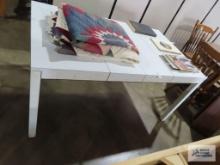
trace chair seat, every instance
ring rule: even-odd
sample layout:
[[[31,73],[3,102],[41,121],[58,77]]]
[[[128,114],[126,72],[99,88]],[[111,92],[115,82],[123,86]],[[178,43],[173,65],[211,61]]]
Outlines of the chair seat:
[[[184,52],[184,55],[189,58],[192,59],[192,58],[194,54],[193,52]]]

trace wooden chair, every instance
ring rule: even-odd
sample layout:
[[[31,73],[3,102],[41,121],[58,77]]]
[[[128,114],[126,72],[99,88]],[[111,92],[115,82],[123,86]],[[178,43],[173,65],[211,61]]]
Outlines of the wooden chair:
[[[211,88],[213,88],[214,85],[217,91],[218,90],[220,89],[215,85],[219,83],[220,77],[220,60],[219,62],[220,53],[213,48],[209,43],[203,41],[203,42],[200,43],[198,49],[194,55],[192,61],[207,77],[207,78],[201,85],[198,90],[195,91],[191,98],[191,103],[201,102],[203,102],[199,104],[202,105],[201,110],[203,109],[210,104],[210,101],[214,95],[214,93],[213,92],[211,96],[210,94]],[[202,99],[199,97],[205,98],[207,99]],[[210,97],[205,97],[208,96]]]
[[[190,99],[190,104],[195,103],[197,99],[195,98],[198,96],[200,96],[205,93],[214,85],[218,84],[220,80],[220,52],[219,52],[207,42],[203,41],[201,41],[198,45],[198,47],[192,59],[192,63],[200,69],[207,77],[207,78],[201,85],[198,90],[195,91],[192,95]],[[177,95],[183,91],[183,90],[188,86],[179,84],[175,85],[169,85],[168,83],[168,87],[165,90],[166,95],[169,101],[169,99],[174,92]]]
[[[220,53],[215,49],[208,43],[203,41],[201,41],[196,52],[195,53],[192,59],[193,64],[197,66],[207,77],[207,78],[200,87],[200,90],[204,91],[208,90],[211,86],[218,82],[218,81],[220,77],[220,61],[219,56],[220,58]]]
[[[214,30],[210,27],[199,22],[199,20],[198,19],[194,27],[190,37],[189,39],[184,46],[182,50],[185,55],[189,58],[192,58],[194,54],[196,51],[197,47],[200,42],[201,41],[205,41],[209,42],[210,40],[217,31],[220,28],[218,27]]]
[[[192,122],[192,127],[201,134],[205,136],[211,136],[217,132],[218,133],[217,131],[220,131],[220,113],[219,109],[220,105],[220,91],[219,89],[217,97],[213,99],[212,100],[209,105],[205,107],[200,113],[195,116]],[[210,124],[207,124],[208,123]]]
[[[216,162],[209,162],[211,163],[205,162],[201,163],[201,162],[194,163],[197,164],[206,164],[219,165],[220,161],[220,155],[219,151],[220,147],[220,136],[216,136],[211,138],[210,138],[191,143],[190,143],[183,145],[156,152],[146,155],[141,156],[131,159],[116,163],[112,164],[115,165],[156,165],[160,164],[171,165],[185,165],[189,164],[187,162],[188,157],[189,149],[192,151],[190,148],[190,147],[198,145],[204,146],[202,145],[212,145],[216,146]]]

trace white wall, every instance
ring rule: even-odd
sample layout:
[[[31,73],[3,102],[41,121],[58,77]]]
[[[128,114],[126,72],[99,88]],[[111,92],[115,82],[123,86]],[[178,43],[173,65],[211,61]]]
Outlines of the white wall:
[[[166,36],[176,43],[176,45],[180,48],[183,46],[189,37],[196,20],[202,20],[207,13],[216,1],[217,0],[186,0],[167,32]],[[148,9],[146,12],[142,22],[160,30],[164,32],[183,0],[152,0]],[[113,13],[112,18],[124,21],[132,20],[139,21],[147,4],[150,0],[118,0],[116,4],[115,9]],[[62,2],[68,2],[72,4],[80,7],[86,10],[91,13],[105,17],[109,16],[114,0],[54,0],[54,4],[58,5]],[[215,7],[207,18],[204,23],[213,27],[220,26],[220,1]],[[220,38],[215,41],[220,44]]]
[[[115,19],[123,21],[133,20],[135,21],[139,21],[143,13],[145,8],[147,5],[149,0],[130,0],[132,1],[124,0],[118,0],[118,1],[115,8],[112,18]]]
[[[220,1],[214,8],[210,14],[208,16],[204,22],[206,24],[210,26],[214,29],[217,27],[220,27]],[[215,42],[215,43],[220,44],[220,36]],[[213,35],[213,39],[215,38],[218,33],[216,33],[214,37]]]
[[[146,13],[142,22],[143,23],[145,23],[153,27],[153,28],[157,28],[162,32],[164,32],[166,29],[169,23],[173,17],[176,12],[182,1],[183,0],[152,0],[152,1]]]
[[[76,6],[81,8],[89,12],[90,13],[95,14],[99,16],[106,17],[108,17],[111,10],[112,5],[114,1],[115,0],[54,0],[53,3],[54,5],[61,6],[59,5],[63,2],[69,3]]]
[[[173,41],[176,42],[177,46],[180,48],[182,47],[190,35],[191,33],[191,31],[197,19],[202,20],[212,6],[214,4],[215,0],[186,0],[186,1],[179,13],[173,22],[166,35]]]

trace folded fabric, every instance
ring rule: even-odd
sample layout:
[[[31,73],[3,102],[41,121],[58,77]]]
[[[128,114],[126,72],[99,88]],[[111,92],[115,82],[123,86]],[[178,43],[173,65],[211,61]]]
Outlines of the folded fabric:
[[[90,15],[81,9],[75,7],[68,4],[63,4],[62,8],[63,10],[64,15],[70,33],[73,39],[76,40],[93,44],[97,44],[108,45],[118,46],[131,49],[132,50],[137,52],[138,54],[138,51],[136,47],[130,38],[126,33],[124,30],[117,22],[99,17]]]
[[[57,46],[56,50],[58,53],[66,55],[72,55],[76,56],[76,52],[74,48],[71,48],[71,50],[68,46],[64,45],[63,45],[58,47]]]
[[[52,33],[54,37],[55,40],[61,40],[61,39],[63,40],[70,45],[71,45],[72,39],[67,26],[66,23],[63,13],[61,9],[59,9],[57,15],[57,16],[54,27],[52,29]]]
[[[104,45],[102,46],[95,44],[83,42],[76,40],[73,41],[70,33],[69,32],[68,27],[66,23],[66,21],[64,17],[63,12],[61,9],[59,9],[57,15],[57,16],[54,27],[52,28],[52,32],[54,39],[57,44],[58,41],[59,45],[64,45],[70,48],[72,47],[76,47],[90,52],[103,55],[107,54],[110,48],[110,46],[106,46]]]
[[[81,32],[80,35],[89,36],[90,35],[89,41],[84,41],[76,36],[69,31],[69,26],[65,17],[64,12],[64,8],[58,10],[55,15],[51,19],[53,23],[51,25],[51,33],[53,37],[53,40],[57,47],[56,51],[61,54],[74,55],[83,57],[87,57],[91,56],[93,58],[100,57],[106,60],[130,63],[135,63],[139,62],[139,58],[137,52],[138,52],[135,46],[125,32],[117,22],[111,21],[112,25],[108,27],[108,25],[104,23],[103,24],[107,30],[112,31],[109,29],[115,29],[110,33],[106,33],[102,36],[97,36],[102,38],[106,41],[99,42],[95,42],[98,40],[90,38],[94,37],[94,33],[88,33],[85,35]],[[82,11],[79,9],[74,7],[71,8]],[[117,28],[112,28],[114,24]],[[63,6],[71,6],[64,4]],[[104,19],[104,21],[110,21]],[[96,23],[92,26],[94,27],[97,22]],[[77,23],[73,25],[77,26]],[[83,20],[81,23],[84,24]],[[93,17],[96,18],[98,17]]]
[[[129,56],[133,56],[134,51],[130,51],[129,49],[125,49],[124,47],[124,51],[120,50],[122,51],[118,54],[119,53],[114,54],[115,52],[111,50],[104,56],[103,55],[100,59],[100,55],[92,53],[89,52],[82,49],[76,48],[74,48],[74,49],[79,57],[83,57],[83,59],[89,59],[104,60],[110,62],[122,62],[128,64],[133,64],[137,62],[137,61],[134,60],[133,57],[129,58]]]

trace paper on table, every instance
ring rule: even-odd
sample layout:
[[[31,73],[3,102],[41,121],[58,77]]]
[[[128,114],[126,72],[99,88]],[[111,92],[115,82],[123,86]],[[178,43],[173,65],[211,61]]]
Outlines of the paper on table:
[[[178,50],[174,44],[170,42],[168,42],[162,41],[157,38],[151,38],[152,43],[153,43],[158,50],[161,51],[170,53],[181,54],[180,50]]]

